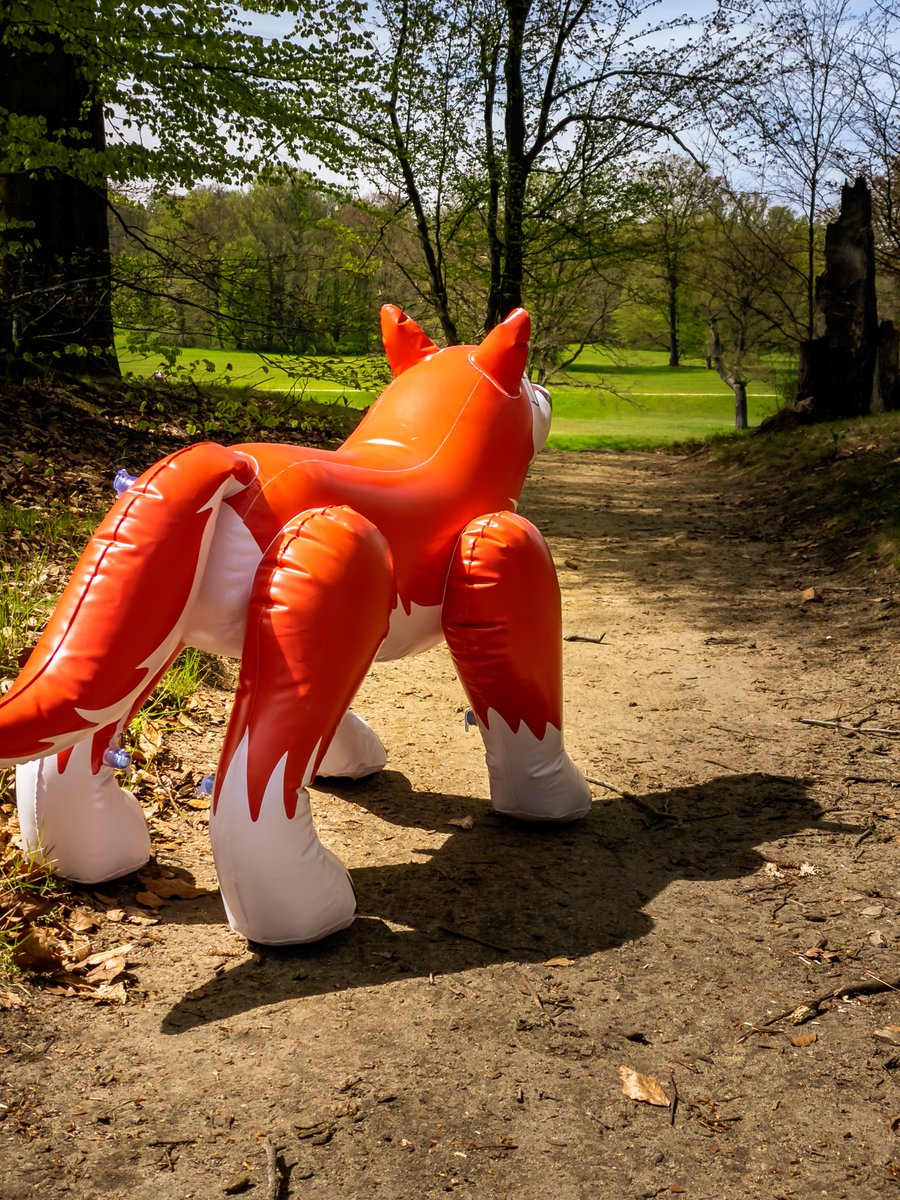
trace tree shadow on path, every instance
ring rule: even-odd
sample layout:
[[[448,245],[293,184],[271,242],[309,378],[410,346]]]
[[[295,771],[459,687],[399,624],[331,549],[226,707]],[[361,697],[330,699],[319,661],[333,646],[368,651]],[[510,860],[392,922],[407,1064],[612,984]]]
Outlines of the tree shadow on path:
[[[210,979],[175,1004],[162,1022],[163,1033],[173,1034],[273,1003],[418,976],[444,975],[503,961],[542,962],[550,955],[589,956],[646,935],[654,924],[642,908],[674,880],[710,881],[744,877],[760,870],[765,860],[753,847],[805,830],[854,833],[849,826],[824,821],[803,780],[757,774],[716,778],[704,783],[625,799],[596,802],[587,818],[570,826],[529,826],[501,818],[470,798],[412,791],[404,776],[388,771],[374,779],[333,790],[397,825],[449,833],[442,845],[413,850],[418,860],[353,870],[361,914],[350,929],[311,946],[260,949],[254,959]],[[197,919],[215,921],[213,899],[198,904]],[[469,814],[476,822],[470,831],[447,824]]]

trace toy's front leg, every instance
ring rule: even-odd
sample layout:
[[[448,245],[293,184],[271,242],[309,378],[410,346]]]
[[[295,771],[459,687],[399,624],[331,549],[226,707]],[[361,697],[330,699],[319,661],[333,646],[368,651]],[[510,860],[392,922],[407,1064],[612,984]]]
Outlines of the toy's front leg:
[[[251,940],[272,945],[313,941],[350,924],[356,912],[355,894],[347,872],[338,859],[318,842],[306,787],[386,634],[396,594],[388,545],[376,528],[350,508],[310,510],[291,522],[261,560],[251,597],[237,695],[217,777],[210,831],[222,895],[230,925]]]
[[[132,793],[120,787],[112,767],[92,762],[92,739],[86,739],[70,750],[16,766],[16,793],[24,853],[45,863],[61,876],[82,883],[93,884],[120,877],[138,869],[148,861],[151,847],[147,825],[141,808]]]
[[[565,751],[562,734],[562,648],[559,586],[549,549],[537,529],[515,513],[503,512],[476,519],[462,532],[451,567],[442,614],[445,637],[476,717],[485,745],[492,804],[496,810],[518,818],[547,821],[569,821],[585,815],[591,804],[590,788]]]

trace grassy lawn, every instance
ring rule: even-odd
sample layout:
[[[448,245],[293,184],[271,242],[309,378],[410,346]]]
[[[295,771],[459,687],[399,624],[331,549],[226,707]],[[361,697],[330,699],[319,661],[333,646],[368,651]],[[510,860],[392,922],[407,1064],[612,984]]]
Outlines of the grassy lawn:
[[[724,383],[700,360],[687,360],[680,368],[668,368],[664,352],[644,351],[589,350],[551,386],[555,414],[549,444],[563,449],[647,449],[705,437],[733,430],[733,395]],[[376,393],[326,381],[297,382],[284,368],[285,358],[271,355],[264,365],[259,356],[251,352],[185,349],[178,359],[178,371],[192,370],[197,382],[223,382],[275,392],[300,391],[308,398],[333,403],[338,400],[354,408],[364,408],[373,400]],[[749,419],[752,427],[776,409],[776,398],[772,385],[753,382],[749,389]],[[121,370],[144,378],[165,366],[158,356],[136,356],[119,347]]]
[[[567,449],[647,449],[726,432],[734,429],[734,405],[732,392],[713,370],[708,370],[702,360],[687,360],[678,368],[668,368],[664,352],[644,351],[588,350],[552,387],[554,418],[549,444]],[[752,382],[748,391],[749,423],[753,427],[776,409],[776,398],[772,385]]]
[[[158,355],[135,355],[120,344],[117,349],[121,372],[148,379],[158,370],[163,370],[168,378],[191,377],[199,383],[229,383],[238,387],[251,387],[265,391],[282,392],[301,392],[309,399],[320,398],[330,404],[342,399],[351,407],[366,408],[375,397],[375,392],[346,387],[336,382],[318,381],[306,384],[289,373],[290,356],[267,355],[264,361],[256,352],[184,348],[178,358],[174,373],[168,374],[164,359]],[[207,364],[212,364],[213,370],[209,370]]]

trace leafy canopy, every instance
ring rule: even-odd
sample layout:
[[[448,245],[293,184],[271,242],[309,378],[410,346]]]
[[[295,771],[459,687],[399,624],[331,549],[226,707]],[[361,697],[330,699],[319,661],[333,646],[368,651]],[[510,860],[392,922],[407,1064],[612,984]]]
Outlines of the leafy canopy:
[[[258,175],[278,157],[310,152],[327,165],[337,165],[337,143],[321,120],[322,100],[340,92],[344,70],[364,72],[367,55],[359,35],[363,5],[357,0],[335,0],[320,7],[312,0],[245,0],[240,6],[225,0],[182,0],[153,4],[114,0],[0,0],[0,62],[25,56],[38,72],[61,53],[75,63],[91,105],[101,105],[108,129],[105,148],[92,143],[83,121],[65,129],[48,128],[44,115],[0,108],[0,173],[61,171],[94,186],[144,180],[160,187],[187,187],[202,177],[241,182]],[[294,18],[292,32],[280,39],[267,39],[250,31],[249,14],[287,14]]]

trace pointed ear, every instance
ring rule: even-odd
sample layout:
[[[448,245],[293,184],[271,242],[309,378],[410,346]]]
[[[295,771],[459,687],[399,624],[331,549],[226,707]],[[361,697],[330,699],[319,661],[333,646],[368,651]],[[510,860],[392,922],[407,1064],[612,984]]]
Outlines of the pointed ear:
[[[530,328],[530,318],[526,310],[519,308],[514,311],[488,333],[480,345],[473,351],[472,358],[476,365],[508,395],[514,395],[518,393],[526,366],[529,346]]]
[[[386,355],[393,374],[396,377],[429,355],[437,351],[437,347],[418,325],[395,305],[384,305],[381,309],[381,324],[382,338]]]

